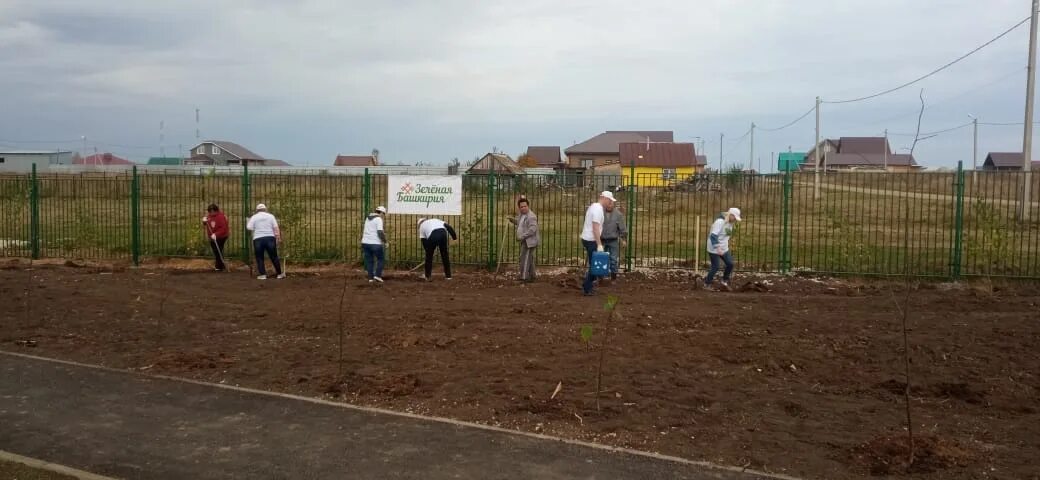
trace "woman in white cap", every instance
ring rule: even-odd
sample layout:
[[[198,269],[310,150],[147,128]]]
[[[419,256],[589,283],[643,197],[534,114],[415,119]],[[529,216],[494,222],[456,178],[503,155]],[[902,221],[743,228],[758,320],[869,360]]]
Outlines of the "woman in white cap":
[[[274,265],[277,278],[281,279],[285,278],[278,255],[277,247],[281,240],[280,230],[276,218],[268,212],[265,204],[261,203],[256,206],[256,212],[247,222],[247,230],[253,231],[253,246],[259,275],[258,280],[267,280],[264,258],[265,251]]]
[[[708,274],[704,281],[704,288],[710,288],[718,270],[720,261],[726,263],[721,283],[721,288],[728,289],[731,274],[735,265],[729,248],[729,241],[734,223],[742,221],[740,209],[734,207],[720,214],[712,225],[708,238],[707,248],[711,264]]]
[[[369,282],[376,282],[383,283],[382,275],[385,259],[385,245],[389,244],[384,231],[384,223],[383,218],[387,211],[386,207],[378,206],[373,212],[368,215],[364,223],[363,236],[361,240],[365,265]]]

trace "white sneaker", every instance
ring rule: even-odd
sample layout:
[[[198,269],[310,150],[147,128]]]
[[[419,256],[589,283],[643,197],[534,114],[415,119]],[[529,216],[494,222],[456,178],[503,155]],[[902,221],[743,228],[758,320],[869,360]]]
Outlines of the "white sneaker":
[[[283,273],[276,276],[277,279],[285,279],[286,277],[287,276]]]
[[[453,277],[447,276],[446,275],[445,280],[452,280]]]
[[[381,277],[375,276],[377,277],[373,277],[373,280],[380,283],[384,283],[384,281]]]
[[[370,278],[369,280],[368,278],[368,283],[373,283],[374,281],[374,279]]]
[[[267,278],[267,276],[265,275],[261,275],[256,278],[259,280],[266,280]]]

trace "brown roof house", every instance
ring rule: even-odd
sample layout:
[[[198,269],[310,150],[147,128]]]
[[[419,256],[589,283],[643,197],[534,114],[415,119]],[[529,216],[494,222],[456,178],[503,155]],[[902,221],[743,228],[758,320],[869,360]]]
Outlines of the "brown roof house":
[[[525,155],[533,161],[538,167],[559,169],[566,167],[566,161],[561,152],[561,147],[557,146],[528,146]]]
[[[568,160],[568,169],[585,171],[594,170],[598,167],[620,162],[620,145],[624,143],[654,143],[663,142],[670,143],[674,141],[674,135],[672,131],[608,131],[565,149]]]
[[[337,155],[337,156],[334,162],[334,166],[342,166],[363,167],[378,166],[378,158],[374,155]]]
[[[289,164],[283,161],[265,158],[240,145],[233,142],[218,140],[207,140],[193,147],[190,151],[191,156],[184,161],[184,165],[204,165],[223,166],[234,165],[265,166],[288,166]]]
[[[109,153],[93,154],[83,158],[73,158],[73,165],[133,165],[134,163],[128,160]],[[1018,158],[1022,158],[1020,154]]]
[[[1021,171],[1023,166],[1023,152],[990,152],[987,156],[981,168],[983,170],[1008,171]],[[1033,160],[1030,165],[1031,170],[1040,170],[1040,161]]]
[[[503,153],[488,153],[472,165],[466,172],[468,174],[490,174],[493,170],[496,175],[521,175],[525,172],[522,167],[508,155]]]
[[[875,170],[902,171],[922,168],[910,154],[894,154],[887,140],[883,137],[842,137],[838,140],[831,139],[822,140],[820,146],[821,160],[819,167],[831,170]],[[800,169],[813,171],[816,151],[812,148],[807,151],[806,160]]]

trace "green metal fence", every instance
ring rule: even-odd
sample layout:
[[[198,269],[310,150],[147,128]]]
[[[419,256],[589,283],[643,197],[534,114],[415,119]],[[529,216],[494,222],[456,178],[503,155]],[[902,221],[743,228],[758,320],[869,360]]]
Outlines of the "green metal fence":
[[[990,276],[1040,278],[1040,173],[1031,176],[1033,199],[1024,203],[1020,192],[1027,175],[1021,172],[966,172],[960,169],[952,172],[867,173],[827,172],[816,185],[813,173],[700,175],[682,182],[665,181],[658,175],[580,177],[559,175],[463,176],[463,215],[446,217],[461,236],[451,247],[456,262],[493,268],[517,262],[519,251],[508,217],[515,214],[515,201],[524,194],[539,218],[543,242],[538,252],[539,265],[583,266],[585,255],[578,239],[585,210],[601,189],[613,189],[629,225],[630,238],[621,263],[628,268],[706,268],[706,233],[719,213],[734,205],[745,212],[731,243],[740,270],[770,272],[805,271],[836,274],[899,275],[908,269],[914,275],[935,277]],[[0,175],[0,256],[80,258],[137,262],[153,257],[209,257],[208,245],[200,220],[210,202],[220,205],[231,222],[232,238],[226,246],[226,257],[248,261],[251,249],[244,223],[256,204],[263,201],[279,219],[283,232],[282,255],[298,261],[361,262],[360,240],[365,214],[387,200],[386,175],[301,175],[241,173],[236,175],[144,174],[134,169],[126,174]],[[385,221],[391,245],[387,259],[396,266],[413,266],[423,258],[413,215],[389,215]],[[1032,219],[1019,221],[1019,207],[1029,205]]]

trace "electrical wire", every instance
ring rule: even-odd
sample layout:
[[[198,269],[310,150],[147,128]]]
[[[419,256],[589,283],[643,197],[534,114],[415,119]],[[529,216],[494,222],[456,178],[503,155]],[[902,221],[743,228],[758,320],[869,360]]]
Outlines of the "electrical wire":
[[[948,97],[943,98],[926,106],[925,110],[928,111],[933,109],[938,106],[945,105],[951,101],[968,95],[980,90],[994,85],[1015,77],[1026,71],[1026,67],[1022,67],[1011,72],[996,79],[969,89]],[[901,119],[912,116],[915,116],[920,112],[917,110],[912,111],[869,123],[859,124],[856,128],[868,127]]]
[[[932,132],[922,132],[918,135],[921,137],[931,137],[957,130],[973,125],[973,122],[969,122],[964,124],[952,127],[945,129]],[[899,133],[895,133],[889,132],[889,136],[913,137],[918,134]]]
[[[1005,122],[1001,123],[987,122],[979,122],[978,125],[993,126],[1023,126],[1025,122]],[[1040,122],[1033,122],[1035,124]]]
[[[731,153],[733,152],[744,143],[743,141],[750,135],[751,131],[750,128],[745,134],[738,138],[734,140],[735,144],[723,153],[723,157],[727,157]]]
[[[756,127],[756,128],[766,132],[772,132],[779,131],[785,129],[794,125],[815,111],[816,108],[814,104],[810,109],[800,116],[792,121],[784,125],[779,127],[773,128]]]
[[[924,75],[904,84],[871,95],[839,101],[827,101],[821,102],[828,104],[843,104],[864,101],[892,93],[915,84],[936,74],[956,64],[983,49],[1007,35],[1029,21],[1031,17],[1026,18],[997,36],[976,48],[952,61]]]

